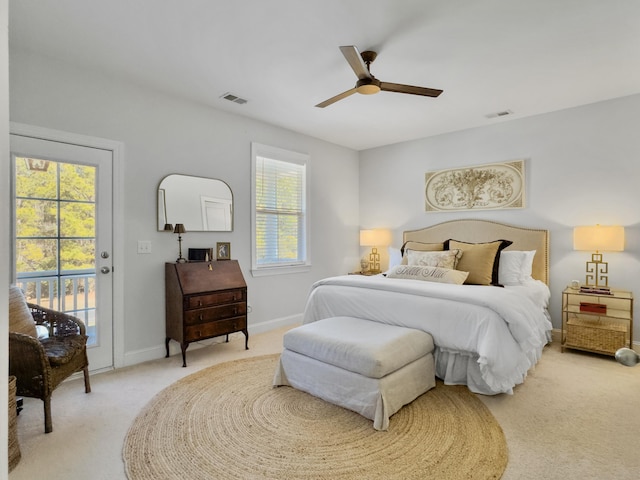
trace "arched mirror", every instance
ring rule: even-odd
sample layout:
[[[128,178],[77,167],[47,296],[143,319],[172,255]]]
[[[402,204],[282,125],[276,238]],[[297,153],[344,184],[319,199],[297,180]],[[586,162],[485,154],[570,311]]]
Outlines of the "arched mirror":
[[[158,189],[158,230],[163,231],[165,224],[183,223],[186,231],[233,231],[233,195],[229,186],[222,180],[175,174],[171,174],[162,179]]]

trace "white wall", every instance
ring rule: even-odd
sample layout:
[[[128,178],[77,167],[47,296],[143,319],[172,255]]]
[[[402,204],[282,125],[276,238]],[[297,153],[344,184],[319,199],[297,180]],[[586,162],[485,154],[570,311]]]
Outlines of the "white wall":
[[[176,260],[178,253],[177,236],[157,231],[156,191],[161,178],[173,173],[219,178],[230,185],[234,198],[234,231],[229,233],[187,232],[183,237],[183,253],[190,247],[214,247],[217,241],[230,241],[232,258],[238,259],[248,285],[248,297],[253,310],[249,317],[249,330],[255,332],[275,324],[299,320],[311,283],[317,279],[353,270],[358,258],[358,156],[357,152],[241,116],[226,113],[138,87],[110,77],[23,52],[10,51],[10,121],[124,142],[124,182],[120,187],[124,195],[124,252],[119,252],[124,258],[124,364],[164,356],[164,262]],[[250,273],[250,145],[252,141],[310,154],[311,204],[311,234],[310,249],[313,267],[310,273],[253,278]],[[137,255],[137,240],[152,240],[152,255]]]
[[[611,285],[631,290],[640,296],[640,137],[637,126],[640,115],[640,94],[558,112],[501,123],[494,125],[363,151],[360,157],[360,223],[365,228],[384,227],[393,228],[395,244],[400,245],[403,231],[458,218],[481,218],[535,228],[550,229],[552,312],[554,327],[560,328],[561,290],[573,279],[584,281],[585,265],[591,254],[572,251],[572,228],[577,225],[608,224],[626,226],[626,251],[621,253],[605,253],[604,258],[609,264]],[[424,173],[432,170],[507,161],[526,158],[526,208],[517,210],[482,211],[455,213],[425,213],[424,208]],[[633,337],[640,342],[640,321]]]

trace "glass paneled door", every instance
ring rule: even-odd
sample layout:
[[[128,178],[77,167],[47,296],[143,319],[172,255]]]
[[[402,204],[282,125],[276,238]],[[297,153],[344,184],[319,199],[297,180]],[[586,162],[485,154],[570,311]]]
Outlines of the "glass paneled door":
[[[76,316],[83,320],[87,328],[89,365],[92,371],[113,366],[112,272],[112,151],[11,134],[11,144],[13,175],[13,220],[14,281],[24,290],[29,302]]]

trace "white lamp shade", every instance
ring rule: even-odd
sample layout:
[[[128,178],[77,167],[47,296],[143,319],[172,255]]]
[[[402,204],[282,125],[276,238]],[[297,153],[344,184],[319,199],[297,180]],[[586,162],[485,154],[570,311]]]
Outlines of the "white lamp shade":
[[[384,229],[373,229],[369,230],[360,230],[360,245],[363,246],[373,246],[371,247],[387,246],[391,244],[392,238],[391,231]]]
[[[574,250],[591,251],[624,251],[624,227],[620,226],[606,226],[596,225],[594,226],[582,226],[574,227],[573,237],[574,243]]]

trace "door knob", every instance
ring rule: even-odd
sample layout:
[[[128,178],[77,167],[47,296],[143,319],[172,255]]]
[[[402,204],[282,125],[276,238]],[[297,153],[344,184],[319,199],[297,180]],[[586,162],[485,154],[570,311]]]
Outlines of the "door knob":
[[[100,273],[106,274],[110,273],[110,268],[105,266],[103,267],[102,267],[100,271],[102,272]]]

